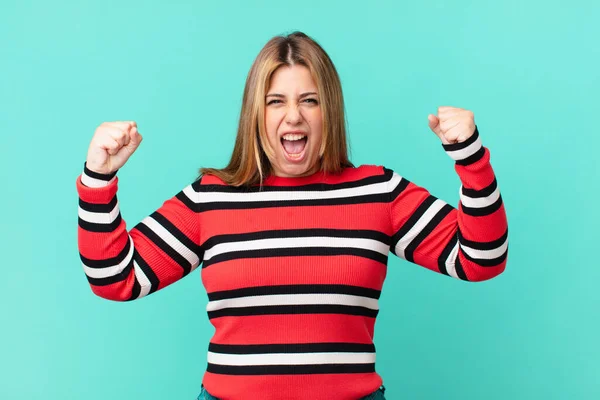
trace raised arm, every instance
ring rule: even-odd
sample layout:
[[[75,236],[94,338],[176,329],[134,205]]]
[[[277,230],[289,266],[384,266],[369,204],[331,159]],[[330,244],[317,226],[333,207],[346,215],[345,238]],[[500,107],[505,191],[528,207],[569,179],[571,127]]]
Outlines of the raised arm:
[[[194,209],[199,181],[194,182],[165,202],[161,207],[128,231],[121,215],[117,198],[118,179],[116,172],[136,149],[141,140],[135,123],[118,122],[114,123],[105,123],[98,128],[92,141],[83,173],[77,179],[76,185],[79,197],[78,242],[80,256],[87,279],[93,292],[100,297],[117,301],[127,301],[140,298],[163,288],[187,275],[200,264],[203,255],[200,245],[198,219]]]
[[[453,143],[443,140],[443,148],[455,162],[455,169],[461,181],[459,205],[455,208],[434,196],[426,189],[411,182],[394,172],[391,181],[390,215],[393,232],[391,249],[394,254],[406,260],[434,271],[467,281],[481,281],[490,279],[502,273],[507,263],[508,243],[508,230],[506,214],[495,175],[490,162],[490,151],[482,145],[477,127],[475,125],[472,135],[462,142]]]

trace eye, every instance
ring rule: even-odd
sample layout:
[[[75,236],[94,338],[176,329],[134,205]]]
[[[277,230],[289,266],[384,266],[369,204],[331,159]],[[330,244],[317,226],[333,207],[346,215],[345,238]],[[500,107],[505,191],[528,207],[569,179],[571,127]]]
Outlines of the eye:
[[[276,102],[282,102],[279,100],[276,99],[272,100],[267,103],[267,105],[274,104]]]
[[[314,104],[318,104],[318,103],[317,99],[313,98],[309,98],[304,100],[308,102],[313,102]]]

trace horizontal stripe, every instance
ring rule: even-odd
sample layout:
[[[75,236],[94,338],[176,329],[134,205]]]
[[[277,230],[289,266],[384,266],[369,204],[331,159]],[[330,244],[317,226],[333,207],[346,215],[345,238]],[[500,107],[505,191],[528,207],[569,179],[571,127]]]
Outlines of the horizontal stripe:
[[[96,179],[89,176],[85,174],[81,174],[81,183],[85,186],[92,188],[100,188],[105,187],[112,183],[116,178],[112,178],[111,180],[107,181]]]
[[[355,286],[336,284],[305,284],[303,285],[282,285],[268,286],[252,287],[222,291],[212,292],[208,293],[208,297],[210,301],[251,296],[271,295],[280,294],[323,293],[328,293],[347,294],[372,298],[379,299],[381,291],[373,289]]]
[[[506,229],[503,235],[497,239],[492,241],[485,242],[481,242],[468,240],[464,237],[460,229],[458,229],[457,234],[459,240],[462,245],[470,247],[474,249],[483,250],[492,250],[497,248],[503,245],[507,241],[508,237],[508,229]]]
[[[97,286],[106,286],[116,284],[114,283],[125,281],[129,276],[133,267],[130,262],[123,270],[117,274],[109,276],[102,278],[95,278],[85,275],[90,285]]]
[[[331,364],[309,365],[279,365],[257,366],[233,366],[208,363],[207,371],[215,374],[238,375],[292,375],[296,374],[300,375],[309,374],[337,374],[360,373],[368,373],[375,372],[375,363],[363,364]]]
[[[123,281],[128,278],[129,275],[132,268],[134,269],[134,275],[135,279],[133,283],[130,297],[124,300],[129,301],[141,298],[148,295],[152,290],[152,284],[147,275],[136,261],[135,262],[136,256],[139,260],[139,254],[134,250],[134,259],[132,263],[128,264],[126,268],[120,273],[116,275],[104,278],[97,279],[88,277],[90,284],[97,286],[104,286]]]
[[[375,363],[375,353],[348,353],[342,352],[320,353],[281,353],[259,354],[232,354],[214,353],[209,351],[207,355],[208,363],[215,364],[233,366],[286,365],[345,364],[362,364]]]
[[[247,242],[266,239],[306,238],[315,237],[361,239],[371,239],[382,243],[389,246],[391,240],[390,236],[378,231],[372,230],[350,229],[312,229],[288,229],[268,230],[244,233],[216,235],[211,237],[201,245],[206,251],[210,251],[214,246],[225,243],[234,242]]]
[[[481,191],[476,191],[464,189],[461,184],[460,199],[464,207],[473,208],[483,208],[488,207],[496,202],[500,197],[500,192],[497,186],[490,194],[486,195],[489,190],[485,189]]]
[[[84,221],[91,224],[113,224],[118,217],[120,211],[118,201],[114,205],[112,209],[107,212],[93,212],[86,210],[79,205],[78,212],[79,218]]]
[[[217,318],[225,316],[240,316],[263,315],[294,314],[341,314],[363,316],[374,318],[378,315],[378,310],[374,310],[369,308],[357,306],[309,304],[310,305],[265,306],[229,308],[208,312],[209,319]]]
[[[115,231],[119,227],[120,223],[121,225],[122,219],[120,212],[115,219],[110,223],[93,223],[86,221],[80,217],[78,217],[78,225],[84,230],[91,232],[106,233]]]
[[[375,251],[381,254],[386,255],[389,251],[389,244],[371,239],[357,238],[335,237],[323,235],[314,237],[291,237],[253,240],[222,243],[205,249],[204,256],[204,261],[208,261],[213,257],[225,253],[238,251],[266,249],[303,248],[317,247],[322,248],[327,247],[336,248],[352,248]]]
[[[473,164],[483,158],[485,154],[485,148],[480,146],[479,150],[470,156],[466,158],[461,160],[457,160],[456,163],[457,165],[466,166]]]
[[[267,306],[315,305],[331,305],[354,306],[362,307],[374,310],[378,310],[378,300],[366,297],[340,294],[318,293],[312,293],[308,294],[281,294],[243,297],[211,301],[207,305],[208,312],[229,308],[237,308]]]
[[[128,246],[128,250],[126,256],[120,261],[116,264],[112,265],[107,265],[105,260],[101,261],[95,265],[93,262],[89,262],[94,266],[89,266],[86,258],[86,262],[82,262],[83,267],[85,272],[88,277],[97,279],[101,278],[105,278],[116,275],[125,269],[132,260],[133,256],[134,247],[132,238],[129,236]],[[99,268],[98,264],[102,265]]]
[[[214,236],[206,241],[203,245],[204,251],[204,268],[218,262],[222,262],[238,258],[275,257],[310,255],[318,256],[347,255],[355,255],[386,263],[389,250],[390,237],[380,232],[365,230],[312,229],[299,229],[295,230],[276,230]]]
[[[468,257],[472,259],[492,259],[501,257],[507,250],[508,242],[506,242],[498,248],[491,250],[480,250],[471,248],[467,246],[461,244],[461,248]]]
[[[242,209],[271,208],[321,206],[350,205],[356,204],[379,203],[385,203],[389,202],[389,193],[379,193],[361,196],[340,197],[320,199],[310,199],[271,201],[241,201],[233,200],[225,202],[201,203],[193,205],[193,211],[199,213],[217,210],[235,210]]]
[[[295,248],[277,248],[237,251],[220,254],[212,257],[208,260],[203,260],[203,269],[217,263],[236,259],[253,258],[286,257],[309,256],[327,256],[350,255],[371,259],[383,264],[387,264],[388,256],[376,251],[366,250],[357,248],[313,247],[299,247]]]
[[[81,183],[85,186],[92,188],[100,188],[105,187],[109,185],[116,179],[115,174],[111,174],[110,176],[95,173],[84,167],[84,171],[81,175]]]
[[[301,185],[285,186],[255,186],[249,187],[245,186],[239,187],[229,186],[217,184],[207,184],[196,186],[194,190],[204,193],[234,193],[246,195],[254,193],[255,194],[274,192],[328,192],[346,189],[358,188],[388,182],[392,177],[392,171],[385,168],[383,174],[370,176],[352,181],[337,183],[328,183],[324,182]],[[192,199],[194,196],[190,196]]]
[[[463,142],[459,143],[447,144],[442,144],[443,148],[450,157],[458,163],[463,164],[468,160],[477,155],[480,150],[483,150],[482,144],[479,133],[477,127],[475,127],[475,131],[468,139]]]
[[[359,343],[331,342],[321,343],[297,343],[275,344],[259,344],[237,345],[218,344],[210,342],[208,351],[215,353],[236,354],[252,354],[275,353],[312,353],[335,352],[366,353],[375,352],[375,346],[372,342],[367,344]]]
[[[458,256],[459,247],[465,258],[481,267],[494,267],[500,264],[506,259],[508,250],[508,230],[499,239],[488,242],[476,242],[465,239],[459,228],[456,235],[446,247],[442,253],[441,258],[440,271],[457,279],[467,279]],[[449,246],[451,246],[450,252],[448,252]]]
[[[472,208],[474,207],[468,207],[462,204],[463,197],[461,195],[461,208],[464,214],[477,217],[490,215],[502,207],[503,201],[501,196],[498,192],[498,198],[492,203],[486,206],[482,207]]]
[[[483,253],[486,257],[472,257],[469,252],[465,251],[465,250],[461,245],[461,250],[463,250],[463,254],[465,258],[471,262],[476,264],[482,267],[493,267],[497,266],[503,262],[504,262],[507,256],[507,250],[500,254],[494,253],[493,254]],[[494,254],[495,258],[489,258],[487,257]],[[477,255],[482,255],[482,253],[477,253]]]
[[[115,194],[108,203],[90,203],[85,201],[80,198],[79,201],[79,207],[84,210],[89,212],[96,213],[108,213],[112,211],[118,204],[117,196]]]
[[[387,193],[387,182],[382,182],[368,185],[349,188],[324,190],[298,190],[299,187],[286,187],[286,191],[280,190],[276,191],[272,190],[268,190],[259,192],[216,192],[218,191],[203,192],[198,198],[198,202],[202,203],[237,202],[268,202],[330,199],[356,197],[377,194]]]
[[[92,268],[105,268],[113,266],[120,263],[127,258],[130,251],[133,246],[133,242],[129,236],[123,247],[117,255],[113,257],[100,259],[93,259],[85,257],[80,253],[80,259],[87,267]]]
[[[488,242],[479,242],[467,240],[463,237],[462,233],[459,229],[458,234],[461,249],[463,253],[468,259],[478,263],[482,263],[488,266],[495,266],[504,259],[508,250],[508,229],[499,239]]]
[[[461,190],[460,194],[472,198],[476,198],[487,197],[493,194],[498,189],[498,185],[495,176],[492,183],[485,187],[481,189],[477,189],[467,188],[461,185],[460,190]]]
[[[355,204],[375,202],[384,203],[390,201],[390,187],[396,187],[395,183],[391,185],[389,180],[398,180],[402,178],[397,175],[393,176],[387,173],[381,176],[386,180],[361,186],[339,188],[344,184],[327,185],[322,184],[307,188],[302,186],[275,187],[269,186],[260,192],[241,189],[235,192],[228,189],[224,191],[215,191],[222,185],[210,185],[213,190],[209,192],[196,193],[192,186],[187,187],[178,197],[196,212],[204,212],[212,210],[219,210],[276,207],[313,206]],[[206,190],[202,185],[199,190]]]

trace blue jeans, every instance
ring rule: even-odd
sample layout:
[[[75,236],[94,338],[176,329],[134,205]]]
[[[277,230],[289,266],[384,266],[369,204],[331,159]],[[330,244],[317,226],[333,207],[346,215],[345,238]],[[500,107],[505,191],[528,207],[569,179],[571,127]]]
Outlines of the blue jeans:
[[[382,385],[379,389],[372,393],[358,400],[385,400],[384,394],[385,390],[385,386]],[[207,392],[202,384],[200,393],[196,400],[220,400]]]

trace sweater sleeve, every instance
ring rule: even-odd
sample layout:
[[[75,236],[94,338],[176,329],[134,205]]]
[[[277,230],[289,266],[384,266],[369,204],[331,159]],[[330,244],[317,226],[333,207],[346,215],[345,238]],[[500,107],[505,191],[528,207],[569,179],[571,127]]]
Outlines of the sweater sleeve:
[[[482,281],[490,279],[503,272],[507,263],[508,241],[507,218],[495,175],[491,166],[489,150],[482,145],[477,127],[473,135],[465,142],[446,145],[442,144],[445,151],[455,162],[455,169],[461,182],[458,209],[430,194],[428,190],[411,182],[392,171],[387,170],[392,174],[390,192],[390,215],[393,232],[391,250],[396,256],[434,271],[465,281]]]
[[[84,163],[84,171],[77,179],[76,186],[79,197],[78,222],[78,247],[84,271],[93,293],[103,298],[118,301],[126,301],[138,299],[163,288],[187,275],[202,263],[203,251],[200,245],[200,232],[198,221],[198,214],[194,211],[198,193],[197,189],[201,180],[196,180],[171,198],[165,201],[163,205],[128,231],[121,215],[117,198],[118,178],[115,173],[108,175],[92,172]]]

